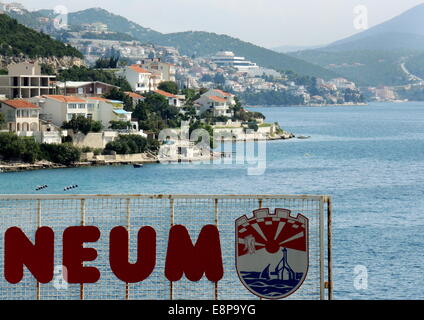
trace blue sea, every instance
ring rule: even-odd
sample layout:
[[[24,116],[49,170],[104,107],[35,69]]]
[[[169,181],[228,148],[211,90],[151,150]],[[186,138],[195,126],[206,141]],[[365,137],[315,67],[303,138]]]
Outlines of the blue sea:
[[[66,192],[86,194],[133,193],[256,194],[327,194],[333,196],[334,208],[333,232],[334,284],[334,298],[339,299],[424,299],[424,278],[423,274],[424,254],[424,103],[412,103],[394,104],[379,103],[366,106],[328,107],[270,107],[252,109],[265,113],[268,122],[278,121],[284,129],[299,135],[312,136],[307,140],[272,141],[267,144],[266,170],[263,175],[248,175],[246,167],[241,165],[183,164],[164,165],[160,164],[145,165],[143,169],[135,169],[131,166],[104,167],[50,170],[16,173],[0,173],[0,193],[9,194],[34,193],[37,186],[46,184],[50,187],[40,192],[64,194],[63,187],[77,184],[79,188]],[[357,278],[356,265],[367,269],[367,286],[355,286]]]

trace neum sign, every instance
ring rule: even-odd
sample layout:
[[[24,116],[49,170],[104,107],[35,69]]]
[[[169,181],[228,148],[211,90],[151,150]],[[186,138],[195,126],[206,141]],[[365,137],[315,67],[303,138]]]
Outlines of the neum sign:
[[[198,281],[205,275],[207,279],[213,282],[217,282],[222,279],[224,271],[223,267],[219,231],[215,225],[207,225],[203,227],[194,246],[186,227],[180,225],[171,226],[169,234],[165,266],[165,276],[170,281],[179,281],[184,274],[191,281]],[[17,284],[22,280],[25,265],[39,283],[48,283],[53,280],[54,272],[54,231],[49,227],[41,227],[36,230],[34,244],[20,228],[13,227],[6,230],[4,243],[4,277],[10,284]],[[137,242],[137,259],[135,263],[129,262],[129,237],[127,229],[121,226],[116,226],[109,233],[109,261],[111,269],[116,277],[126,283],[134,283],[141,282],[151,276],[156,264],[156,231],[150,226],[143,227],[138,231]],[[66,271],[66,282],[73,284],[96,283],[101,277],[100,271],[96,267],[83,265],[85,261],[94,261],[97,257],[97,251],[93,248],[84,247],[84,243],[97,242],[100,237],[100,230],[94,226],[71,226],[64,230],[62,237],[62,263]]]

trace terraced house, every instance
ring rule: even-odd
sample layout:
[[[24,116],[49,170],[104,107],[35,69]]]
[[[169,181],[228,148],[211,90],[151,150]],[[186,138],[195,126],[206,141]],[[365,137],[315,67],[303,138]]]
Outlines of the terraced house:
[[[7,128],[10,132],[20,133],[21,132],[31,132],[39,131],[39,107],[33,104],[23,100],[6,100],[0,102],[0,112],[4,114]]]

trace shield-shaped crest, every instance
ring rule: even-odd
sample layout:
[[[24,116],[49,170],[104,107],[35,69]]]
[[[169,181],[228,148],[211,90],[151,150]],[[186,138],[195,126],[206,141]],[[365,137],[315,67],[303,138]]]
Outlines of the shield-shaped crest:
[[[294,293],[303,283],[307,275],[309,262],[308,233],[308,219],[300,214],[293,218],[290,210],[277,208],[273,214],[267,208],[255,210],[251,219],[244,215],[236,220],[236,266],[239,278],[245,287],[257,296],[268,299],[282,299]]]

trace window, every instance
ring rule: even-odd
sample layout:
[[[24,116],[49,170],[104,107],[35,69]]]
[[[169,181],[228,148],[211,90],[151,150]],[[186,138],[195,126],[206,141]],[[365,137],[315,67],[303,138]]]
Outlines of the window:
[[[100,95],[104,92],[102,92],[102,88],[96,88],[96,91],[98,95]]]
[[[78,94],[83,94],[84,93],[84,89],[82,88],[78,88]]]
[[[79,104],[79,109],[85,109],[86,107],[86,105],[84,104]]]
[[[88,104],[87,107],[89,110],[94,110],[94,104]]]
[[[68,108],[71,109],[77,109],[77,104],[68,104]]]

